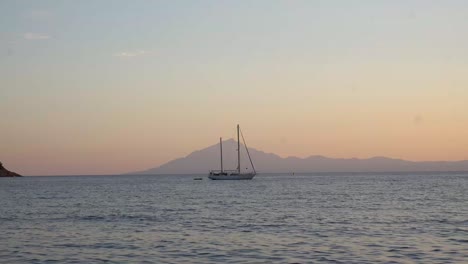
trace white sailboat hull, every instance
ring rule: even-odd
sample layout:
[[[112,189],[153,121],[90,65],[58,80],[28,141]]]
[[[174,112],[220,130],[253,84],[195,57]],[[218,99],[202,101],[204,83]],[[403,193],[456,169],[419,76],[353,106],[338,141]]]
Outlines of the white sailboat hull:
[[[243,135],[242,136],[244,141],[244,145],[250,161],[251,165],[253,169],[253,172],[241,173],[240,154],[240,139],[239,135],[240,129],[239,125],[237,125],[237,166],[238,170],[224,170],[223,167],[222,139],[220,137],[220,164],[221,170],[214,170],[210,171],[208,178],[212,180],[251,180],[256,174],[256,172],[252,161],[246,144]]]
[[[210,174],[208,177],[209,179],[214,180],[251,180],[256,175],[255,173],[251,173],[231,174],[227,173],[229,174]]]

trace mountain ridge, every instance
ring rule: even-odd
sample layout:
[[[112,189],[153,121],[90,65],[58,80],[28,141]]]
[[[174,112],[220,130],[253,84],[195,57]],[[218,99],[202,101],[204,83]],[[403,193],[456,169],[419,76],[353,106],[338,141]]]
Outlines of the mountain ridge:
[[[468,171],[468,160],[450,161],[410,161],[401,159],[378,156],[367,158],[332,158],[319,155],[313,155],[303,158],[293,156],[289,156],[284,158],[274,153],[269,153],[249,147],[249,151],[257,171],[267,173],[286,173],[295,172],[299,173],[328,172],[388,172],[392,171],[397,172],[422,171]],[[133,174],[195,174],[208,173],[209,170],[220,168],[219,143],[194,151],[184,157],[177,158],[159,166],[132,173]],[[224,169],[237,169],[237,142],[233,138],[223,141],[223,159]],[[242,170],[251,170],[250,163],[246,154],[244,145],[241,143],[241,166]]]

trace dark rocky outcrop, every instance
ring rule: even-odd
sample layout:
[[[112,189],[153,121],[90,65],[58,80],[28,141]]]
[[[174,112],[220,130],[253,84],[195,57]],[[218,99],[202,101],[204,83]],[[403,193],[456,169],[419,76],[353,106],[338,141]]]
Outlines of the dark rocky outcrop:
[[[0,177],[22,177],[22,176],[14,172],[12,172],[3,167],[3,165],[0,161]]]

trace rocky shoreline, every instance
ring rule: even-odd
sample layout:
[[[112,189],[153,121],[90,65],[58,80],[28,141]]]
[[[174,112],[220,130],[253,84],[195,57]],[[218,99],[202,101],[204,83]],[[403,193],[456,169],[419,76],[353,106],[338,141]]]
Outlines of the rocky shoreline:
[[[12,172],[3,167],[3,165],[0,161],[0,177],[22,177],[21,175],[14,172]]]

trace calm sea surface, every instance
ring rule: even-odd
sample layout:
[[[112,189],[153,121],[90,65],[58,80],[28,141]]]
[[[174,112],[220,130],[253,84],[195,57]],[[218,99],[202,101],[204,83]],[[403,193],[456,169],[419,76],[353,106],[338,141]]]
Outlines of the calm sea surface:
[[[251,181],[194,181],[192,176],[108,176],[0,178],[0,263],[7,263],[222,263],[468,263],[468,173],[410,173],[406,174],[341,174],[283,175],[259,175]]]

